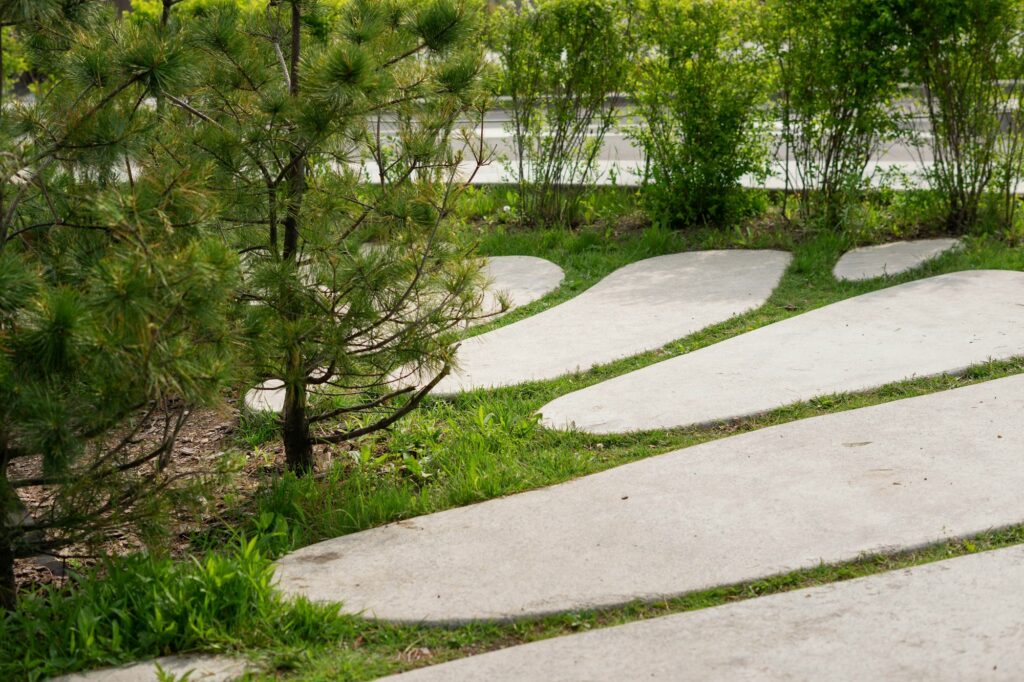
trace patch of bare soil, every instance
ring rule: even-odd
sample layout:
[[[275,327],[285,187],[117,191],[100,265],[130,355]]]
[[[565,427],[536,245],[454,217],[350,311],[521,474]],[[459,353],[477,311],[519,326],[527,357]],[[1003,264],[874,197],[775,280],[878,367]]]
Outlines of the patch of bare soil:
[[[167,467],[168,472],[185,480],[204,480],[203,496],[193,508],[177,511],[171,521],[166,549],[176,556],[189,552],[189,538],[195,533],[224,524],[223,520],[251,498],[262,483],[283,470],[283,449],[279,443],[267,443],[258,450],[241,447],[234,438],[239,426],[239,411],[233,401],[221,408],[198,410],[191,414],[179,433]],[[104,557],[129,553],[143,548],[143,542],[129,530],[112,530],[100,545],[93,547],[71,546],[54,555],[41,555],[17,560],[15,571],[20,590],[33,591],[44,585],[61,584],[71,570],[91,566]],[[45,488],[24,488],[19,493],[28,510],[37,509],[46,504],[48,494]],[[19,476],[28,474],[40,464],[29,460],[17,464],[20,470],[11,472]],[[157,428],[143,434],[143,440],[158,438]]]

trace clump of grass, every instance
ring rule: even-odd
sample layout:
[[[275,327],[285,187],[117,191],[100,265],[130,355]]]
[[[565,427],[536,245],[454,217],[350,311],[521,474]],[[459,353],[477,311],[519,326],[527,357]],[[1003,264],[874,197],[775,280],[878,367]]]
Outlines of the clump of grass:
[[[247,409],[241,409],[239,416],[239,427],[233,438],[240,444],[251,448],[256,447],[270,440],[280,438],[281,428],[279,416],[275,413],[266,411],[254,411]]]
[[[329,641],[352,636],[354,620],[339,615],[337,606],[316,605],[304,600],[286,602],[272,587],[273,572],[269,559],[261,552],[255,539],[237,539],[230,551],[189,558],[183,562],[147,553],[112,559],[83,575],[73,577],[71,586],[48,588],[22,598],[17,609],[0,617],[0,680],[37,680],[65,672],[105,666],[172,653],[199,650],[215,651]]]

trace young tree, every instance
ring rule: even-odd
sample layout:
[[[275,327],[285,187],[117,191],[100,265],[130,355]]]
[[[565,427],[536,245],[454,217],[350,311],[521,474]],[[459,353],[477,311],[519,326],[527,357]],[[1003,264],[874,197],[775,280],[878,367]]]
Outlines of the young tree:
[[[1024,99],[1024,5],[1016,3],[1017,10],[1008,17],[1010,32],[999,67],[999,80],[1004,99],[1001,105],[999,115],[1002,121],[1002,134],[998,136],[994,182],[1001,195],[999,215],[1004,227],[1010,230],[1015,229],[1020,190],[1019,186],[1024,177],[1024,109],[1020,104]]]
[[[301,473],[314,467],[313,446],[338,443],[386,427],[415,407],[448,371],[455,331],[480,302],[475,283],[477,266],[458,247],[447,216],[460,186],[458,168],[470,144],[457,149],[450,143],[466,113],[475,107],[482,60],[474,36],[474,11],[462,0],[401,1],[355,0],[341,7],[312,0],[271,0],[254,13],[229,2],[173,13],[166,32],[194,50],[194,83],[165,98],[164,116],[189,123],[189,132],[173,150],[182,165],[203,158],[214,168],[211,183],[221,198],[224,238],[242,253],[246,264],[244,311],[253,346],[250,357],[256,378],[276,377],[284,383],[283,436],[288,468]],[[431,375],[420,389],[406,385],[409,376]]]
[[[945,0],[941,1],[899,0],[900,15],[905,32],[911,73],[923,89],[923,102],[931,130],[929,149],[933,158],[928,178],[945,202],[946,228],[954,232],[963,232],[976,223],[983,196],[990,190],[997,171],[997,153],[1003,137],[1003,116],[1019,105],[1011,100],[1014,88],[1006,89],[1002,79],[1013,81],[1019,78],[1011,65],[1020,40],[1022,8],[1016,0]]]
[[[11,103],[0,112],[0,604],[9,609],[15,603],[14,559],[105,539],[112,529],[156,530],[174,492],[188,482],[167,466],[176,436],[193,408],[216,400],[227,381],[232,355],[227,314],[236,287],[237,259],[210,231],[216,208],[205,189],[208,173],[200,162],[187,162],[168,171],[169,161],[160,145],[155,111],[145,103],[187,74],[180,44],[117,22],[109,2],[54,1],[5,5],[6,17],[32,52],[32,64],[53,78],[36,103]]]
[[[619,118],[612,96],[624,87],[628,53],[623,35],[628,31],[631,4],[614,0],[547,0],[526,6],[498,10],[494,16],[494,42],[503,71],[502,92],[509,97],[513,156],[507,165],[518,190],[518,210],[524,219],[533,223],[562,225],[573,223],[581,201],[598,176],[597,160],[606,135]]]
[[[891,0],[768,0],[763,31],[765,45],[777,68],[778,85],[777,118],[783,123],[782,142],[786,149],[786,177],[788,189],[792,174],[788,161],[793,160],[803,218],[821,218],[827,226],[835,226],[840,220],[843,207],[860,196],[866,185],[864,176],[870,160],[886,141],[897,139],[899,122],[894,103],[903,68],[900,27]]]

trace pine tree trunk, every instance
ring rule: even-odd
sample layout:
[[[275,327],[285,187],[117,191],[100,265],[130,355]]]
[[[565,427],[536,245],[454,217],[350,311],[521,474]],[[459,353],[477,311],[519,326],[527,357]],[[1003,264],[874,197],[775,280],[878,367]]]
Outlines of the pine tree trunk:
[[[0,110],[2,110],[4,102],[3,101],[3,94],[6,83],[5,82],[4,68],[3,51],[3,39],[4,25],[0,22]]]
[[[13,543],[14,535],[11,527],[13,523],[12,519],[18,518],[17,510],[20,505],[20,501],[15,490],[10,484],[7,473],[8,467],[13,457],[13,453],[9,448],[5,433],[0,432],[0,608],[13,611],[17,602],[17,592],[14,571],[14,563],[15,557]]]
[[[13,549],[5,534],[0,536],[0,608],[9,611],[15,609],[17,604],[17,589],[14,572],[14,562],[15,558]]]
[[[284,415],[283,436],[287,467],[292,471],[301,475],[313,470],[313,453],[309,430],[305,375],[300,348],[294,347],[289,350],[286,371],[286,393]],[[289,161],[286,177],[287,209],[283,224],[284,233],[283,258],[290,261],[296,260],[299,253],[299,229],[302,200],[305,189],[305,160],[301,152],[294,152]],[[301,0],[295,0],[292,5],[289,89],[291,98],[299,98],[299,58],[301,46]],[[301,313],[286,302],[285,314],[294,319]]]
[[[286,386],[286,394],[284,410],[283,437],[287,467],[292,472],[301,475],[312,471],[314,465],[312,445],[310,437],[306,400],[306,390],[305,381],[297,385],[290,383]]]

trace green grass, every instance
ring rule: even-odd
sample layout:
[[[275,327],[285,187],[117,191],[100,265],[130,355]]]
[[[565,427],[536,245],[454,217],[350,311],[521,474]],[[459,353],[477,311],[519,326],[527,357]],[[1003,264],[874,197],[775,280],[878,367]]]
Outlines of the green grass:
[[[37,680],[68,671],[107,666],[169,653],[199,649],[214,651],[290,646],[355,639],[354,619],[339,616],[337,606],[315,605],[305,600],[286,602],[272,587],[273,576],[270,561],[260,552],[255,540],[236,539],[228,550],[180,561],[153,555],[139,554],[111,560],[74,579],[73,587],[50,587],[35,594],[22,596],[17,610],[0,616],[0,680]]]
[[[893,383],[868,392],[827,395],[756,416],[709,426],[625,435],[595,435],[546,431],[538,426],[530,408],[511,400],[477,395],[475,412],[462,411],[450,404],[432,404],[392,434],[388,452],[367,463],[342,461],[319,478],[298,479],[287,474],[268,485],[255,501],[256,515],[273,515],[283,521],[288,532],[269,549],[275,553],[387,523],[552,484],[648,457],[733,435],[797,420],[940,391],[1024,372],[1024,358],[975,366],[961,374]],[[545,402],[536,397],[529,404],[534,410]]]
[[[643,258],[697,248],[778,248],[793,252],[793,262],[766,305],[648,353],[553,380],[427,401],[424,407],[389,431],[361,441],[353,450],[335,452],[335,463],[319,475],[300,479],[287,475],[267,482],[254,497],[225,514],[225,523],[256,539],[254,551],[269,558],[306,544],[390,522],[555,483],[699,443],[809,417],[920,395],[1023,372],[1024,358],[982,364],[957,375],[903,381],[860,393],[825,396],[754,417],[701,427],[612,436],[550,431],[540,428],[535,413],[544,403],[572,391],[848,297],[919,278],[959,270],[986,268],[1024,270],[1024,249],[990,237],[968,238],[964,248],[894,279],[840,284],[830,274],[835,261],[856,239],[848,234],[800,233],[773,228],[678,232],[655,229],[618,234],[612,229],[518,231],[494,224],[471,235],[485,255],[521,254],[547,257],[566,269],[566,282],[554,293],[469,334],[508,324],[573,297],[619,267]],[[138,640],[159,629],[151,617],[131,619],[136,644],[99,645],[87,655],[14,643],[4,654],[20,660],[26,650],[50,672],[125,660],[129,657],[189,649],[241,651],[258,659],[277,675],[303,680],[359,680],[528,641],[861,576],[1023,542],[1024,526],[905,553],[873,557],[701,592],[658,603],[576,613],[512,624],[474,624],[443,630],[363,621],[300,603],[298,613],[259,590],[255,599],[264,606],[241,614],[231,589],[221,599],[213,589],[199,621],[215,624],[165,639],[152,635],[144,646]],[[38,630],[40,641],[70,637],[73,621],[57,626],[62,601],[36,601],[6,640],[24,638],[30,619],[49,624]],[[238,446],[251,450],[275,435],[272,422],[247,418],[238,431]],[[172,580],[173,563],[147,574],[154,590]],[[220,546],[231,535],[216,531],[196,539],[196,548]],[[79,591],[96,595],[103,577],[85,578]],[[87,597],[93,613],[106,609],[114,597]],[[180,594],[168,611],[182,616]],[[110,635],[110,623],[99,630]]]

